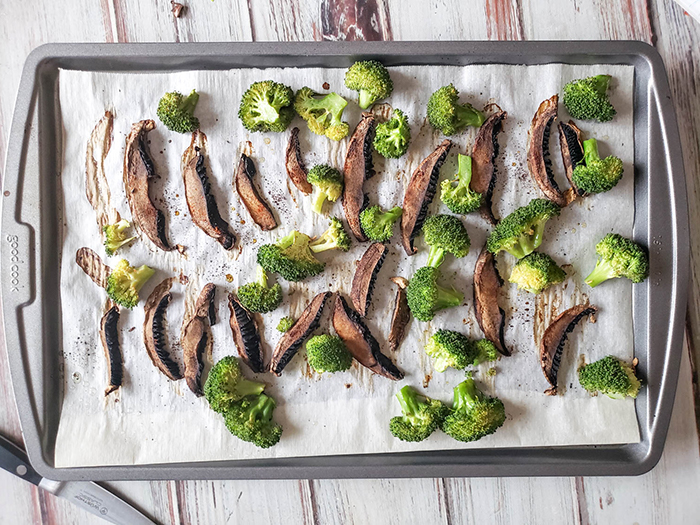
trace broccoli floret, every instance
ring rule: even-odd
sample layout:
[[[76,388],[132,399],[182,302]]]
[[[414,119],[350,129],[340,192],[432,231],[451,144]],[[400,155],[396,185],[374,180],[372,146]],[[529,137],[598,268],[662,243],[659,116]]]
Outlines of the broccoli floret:
[[[392,435],[403,441],[418,442],[426,439],[439,427],[449,410],[442,402],[422,395],[409,386],[404,386],[396,395],[401,406],[403,415],[394,417],[390,421],[389,427]]]
[[[226,356],[220,360],[211,368],[204,386],[204,394],[212,410],[223,414],[229,409],[233,402],[239,401],[246,396],[262,394],[265,384],[248,380],[243,376],[238,359],[233,356]]]
[[[458,258],[465,257],[468,253],[470,246],[470,239],[466,229],[460,219],[455,216],[440,214],[426,218],[422,228],[426,243],[430,246],[430,250],[427,262],[428,266],[437,267],[443,262],[445,253],[447,252]]]
[[[463,214],[467,214],[476,210],[481,206],[483,199],[483,195],[472,190],[469,187],[472,176],[472,160],[470,156],[458,154],[458,172],[454,179],[447,179],[441,182],[441,193],[440,200],[454,213]]]
[[[581,367],[578,372],[580,385],[591,393],[600,392],[614,399],[621,399],[628,396],[636,399],[641,387],[641,381],[637,378],[634,367],[614,356],[610,355],[595,362]]]
[[[518,288],[526,290],[534,294],[539,294],[547,288],[555,284],[563,282],[566,277],[566,273],[553,261],[551,257],[543,253],[534,252],[519,260],[513,268],[509,280],[512,283],[517,284]]]
[[[322,214],[323,206],[327,198],[332,202],[336,202],[341,195],[343,190],[343,177],[338,170],[327,165],[316,165],[308,171],[307,179],[310,184],[315,187],[315,197],[313,207],[314,213]]]
[[[347,105],[347,101],[336,93],[330,93],[317,99],[318,94],[306,86],[295,93],[294,107],[297,112],[306,122],[311,131],[319,135],[324,135],[333,140],[340,141],[349,134],[349,125],[341,120],[344,109]]]
[[[490,235],[487,242],[487,247],[494,255],[503,250],[507,251],[517,258],[522,258],[531,253],[542,243],[545,224],[551,218],[560,214],[560,208],[556,204],[546,199],[534,199],[527,205],[519,208],[500,221]]]
[[[294,94],[291,88],[283,84],[268,80],[253,83],[243,95],[240,104],[238,115],[245,128],[252,132],[282,132],[286,130],[294,116],[293,102]]]
[[[132,267],[127,260],[122,259],[112,270],[108,278],[106,290],[109,297],[116,303],[122,306],[130,309],[137,305],[139,301],[139,291],[143,286],[154,274],[155,270],[145,265],[143,265],[138,268]]]
[[[234,435],[244,441],[250,442],[261,448],[268,448],[278,443],[282,433],[282,427],[271,420],[276,403],[273,398],[261,393],[256,396],[248,396],[239,401],[233,403],[224,415],[227,428]]]
[[[239,287],[237,295],[240,302],[246,309],[252,312],[265,313],[271,312],[279,306],[283,299],[282,289],[279,283],[274,284],[271,288],[267,286],[267,275],[265,270],[262,266],[258,265],[256,273],[256,281]]]
[[[387,69],[384,65],[377,61],[373,60],[355,62],[345,73],[345,85],[348,89],[360,92],[358,104],[362,109],[366,109],[371,105],[377,101],[389,97],[393,90],[393,82]]]
[[[609,75],[599,75],[581,79],[574,80],[564,85],[564,92],[563,101],[570,115],[575,119],[590,120],[597,120],[600,122],[606,122],[611,120],[615,116],[616,112],[608,98],[607,91],[610,79],[613,78]]]
[[[187,97],[176,91],[167,93],[160,99],[156,114],[161,121],[169,130],[180,133],[189,133],[199,128],[199,120],[193,114],[199,99],[199,94],[194,89]]]
[[[465,442],[476,441],[487,435],[494,433],[504,423],[506,415],[504,405],[499,399],[486,396],[477,388],[470,374],[467,374],[467,379],[454,388],[454,402],[453,407],[442,423],[441,429],[456,440]]]
[[[377,205],[363,209],[360,215],[360,223],[363,233],[371,240],[377,242],[384,242],[389,240],[393,235],[393,228],[395,223],[401,216],[403,212],[402,208],[397,206],[385,212]]]
[[[315,258],[309,246],[310,240],[309,236],[294,230],[275,244],[262,245],[258,250],[257,263],[267,271],[280,274],[286,281],[300,281],[323,272],[326,264]]]
[[[319,238],[312,241],[309,245],[312,252],[317,253],[329,250],[337,249],[343,251],[348,251],[351,245],[351,240],[345,230],[341,221],[335,217],[330,217],[330,226]]]
[[[399,158],[405,154],[408,148],[411,137],[410,127],[406,116],[400,109],[394,109],[391,119],[385,122],[379,124],[376,128],[376,133],[374,141],[374,148],[378,153],[387,158]]]
[[[307,357],[309,365],[318,373],[328,372],[332,373],[346,370],[350,368],[353,358],[340,338],[326,334],[313,336],[306,344]]]
[[[418,269],[410,280],[406,291],[407,295],[407,302],[412,313],[415,318],[422,321],[428,321],[432,320],[436,312],[442,309],[461,305],[464,299],[464,295],[454,289],[447,289],[438,285],[437,281],[440,276],[439,269],[431,266],[427,266]]]
[[[494,343],[486,338],[473,342],[475,349],[475,357],[472,363],[475,366],[481,363],[489,361],[497,361],[499,353]]]
[[[295,321],[291,316],[286,316],[281,318],[276,328],[280,333],[285,333],[291,329],[295,323]]]
[[[596,251],[599,257],[594,269],[585,281],[589,286],[594,287],[609,279],[615,278],[626,277],[634,283],[639,283],[645,280],[649,274],[649,261],[647,251],[640,245],[631,240],[616,234],[609,233],[596,246]]]
[[[439,372],[443,372],[449,367],[457,369],[463,369],[471,365],[475,366],[485,361],[492,361],[497,359],[497,351],[494,344],[487,340],[472,341],[461,333],[450,330],[440,329],[430,338],[425,348],[427,354],[434,358],[433,367]]]
[[[103,231],[105,239],[104,242],[105,250],[108,256],[114,255],[119,248],[137,238],[136,236],[126,237],[125,230],[131,226],[128,220],[122,219],[114,224],[108,224],[103,227]]]
[[[609,156],[603,159],[599,156],[598,149],[597,140],[593,138],[583,142],[584,156],[584,160],[585,164],[579,164],[575,167],[572,177],[574,184],[580,189],[588,193],[597,193],[609,191],[618,184],[623,175],[623,164],[620,158],[613,156]]]
[[[484,115],[475,109],[470,103],[458,104],[459,93],[452,83],[440,88],[432,94],[429,100],[427,110],[428,119],[432,127],[438,129],[447,136],[456,134],[469,126],[478,127],[482,125],[485,119]]]

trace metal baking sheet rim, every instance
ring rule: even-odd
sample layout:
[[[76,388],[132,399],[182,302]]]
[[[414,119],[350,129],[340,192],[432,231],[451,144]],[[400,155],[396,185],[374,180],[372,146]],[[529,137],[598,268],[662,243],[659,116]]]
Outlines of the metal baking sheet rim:
[[[639,475],[652,469],[661,457],[671,417],[681,357],[689,271],[689,229],[685,180],[678,128],[665,69],[656,49],[637,41],[544,41],[540,42],[380,42],[149,44],[47,44],[32,51],[25,64],[12,122],[3,186],[0,273],[6,347],[25,444],[32,464],[42,476],[57,480],[348,478],[411,477]],[[636,408],[642,438],[640,443],[624,445],[482,449],[404,453],[100,467],[54,468],[53,447],[60,411],[60,353],[54,346],[61,328],[57,278],[60,247],[56,243],[60,202],[52,190],[60,154],[56,93],[58,69],[154,71],[242,67],[301,66],[345,67],[358,58],[381,58],[387,64],[470,64],[483,63],[538,64],[556,62],[577,64],[598,63],[630,64],[635,66],[635,238],[649,245],[651,253],[651,278],[634,289],[635,350],[649,385],[637,400]]]

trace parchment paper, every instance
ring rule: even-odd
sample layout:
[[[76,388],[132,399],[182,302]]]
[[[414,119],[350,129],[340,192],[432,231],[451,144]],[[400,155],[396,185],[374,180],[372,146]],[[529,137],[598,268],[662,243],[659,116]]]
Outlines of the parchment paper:
[[[395,161],[374,156],[377,175],[365,185],[371,201],[387,208],[402,203],[403,190],[416,166],[442,139],[426,122],[425,109],[430,93],[451,81],[477,109],[494,102],[510,114],[499,137],[498,180],[494,198],[496,216],[503,216],[540,194],[526,168],[527,129],[540,102],[558,92],[568,80],[604,72],[614,75],[612,101],[619,113],[609,124],[578,123],[587,137],[598,137],[602,155],[617,154],[625,164],[625,177],[613,191],[577,201],[548,223],[542,250],[550,254],[569,274],[567,281],[536,298],[506,283],[500,300],[507,312],[506,340],[514,355],[497,361],[495,378],[485,375],[490,365],[481,365],[476,375],[482,389],[503,399],[509,418],[496,434],[471,444],[461,444],[438,431],[425,442],[406,444],[390,436],[387,421],[401,410],[393,395],[406,383],[449,403],[453,387],[465,378],[463,371],[434,372],[422,346],[437,328],[459,329],[473,338],[482,337],[471,306],[473,267],[490,228],[476,213],[464,218],[472,240],[472,252],[460,261],[448,255],[442,268],[443,278],[465,294],[465,305],[440,312],[430,324],[413,320],[406,340],[393,358],[407,376],[401,383],[374,375],[356,363],[349,372],[319,375],[308,369],[303,348],[278,378],[268,373],[259,376],[278,403],[274,418],[285,427],[281,442],[264,451],[229,435],[220,416],[208,409],[206,401],[191,394],[183,381],[171,382],[151,364],[142,342],[143,302],[155,285],[168,276],[187,276],[188,285],[174,284],[174,299],[167,313],[169,346],[181,362],[178,341],[186,299],[190,302],[209,280],[217,284],[216,304],[220,322],[213,326],[213,361],[236,352],[228,324],[227,292],[254,278],[256,247],[296,229],[313,236],[323,233],[328,221],[311,212],[311,201],[287,180],[283,159],[288,133],[251,134],[243,129],[237,116],[239,97],[251,82],[271,78],[297,89],[305,85],[323,93],[323,84],[354,101],[357,96],[343,86],[343,69],[289,69],[200,71],[166,74],[60,72],[60,100],[64,134],[64,161],[61,176],[65,214],[61,278],[62,344],[65,385],[55,455],[57,466],[109,465],[482,447],[631,443],[640,440],[633,401],[591,397],[579,387],[575,372],[581,354],[590,362],[611,352],[625,359],[633,356],[631,283],[617,279],[593,290],[581,283],[596,261],[594,245],[607,231],[631,235],[634,211],[632,102],[633,68],[625,66],[572,66],[555,64],[543,66],[392,67],[395,90],[388,102],[409,114],[413,139],[408,155]],[[180,170],[180,158],[191,137],[170,132],[161,124],[147,137],[159,179],[151,192],[168,219],[168,238],[187,247],[186,255],[158,251],[145,236],[105,262],[113,266],[122,255],[135,265],[148,264],[159,271],[141,292],[143,301],[133,311],[122,310],[120,325],[126,379],[121,389],[105,399],[106,361],[97,335],[106,297],[74,263],[75,250],[85,245],[104,255],[93,211],[85,196],[85,147],[91,131],[107,108],[115,112],[113,145],[104,163],[114,206],[125,218],[131,218],[122,183],[123,142],[132,123],[154,115],[161,94],[175,89],[187,94],[194,87],[202,94],[197,110],[203,131],[208,135],[212,184],[221,211],[240,238],[236,248],[229,253],[190,222]],[[319,256],[328,263],[325,273],[300,284],[281,282],[286,300],[277,311],[258,317],[267,360],[280,336],[275,329],[280,316],[298,316],[313,295],[327,289],[349,294],[354,265],[368,245],[355,243],[349,253],[327,252]],[[545,327],[555,315],[587,298],[600,308],[597,324],[583,322],[569,337],[559,374],[560,394],[552,398],[542,393],[548,386],[539,366],[537,344]],[[421,236],[417,237],[418,254],[408,259],[399,245],[398,228],[378,280],[367,323],[385,350],[395,292],[390,276],[408,276],[426,262],[427,250]],[[251,141],[263,194],[272,204],[282,226],[264,234],[254,225],[232,186],[233,171],[245,141]],[[342,168],[347,140],[338,143],[313,135],[297,117],[306,164],[327,163]],[[453,137],[455,145],[441,172],[441,180],[456,173],[456,153],[470,153],[475,129]],[[552,132],[552,156],[560,185],[566,187],[556,134]],[[509,254],[498,256],[499,270],[506,280],[515,261]],[[353,130],[361,112],[353,101],[344,113]],[[449,212],[435,197],[430,213]],[[327,310],[318,333],[331,330]],[[327,209],[342,218],[340,201]],[[560,119],[570,118],[560,104]],[[390,107],[379,105],[374,111],[387,112]]]

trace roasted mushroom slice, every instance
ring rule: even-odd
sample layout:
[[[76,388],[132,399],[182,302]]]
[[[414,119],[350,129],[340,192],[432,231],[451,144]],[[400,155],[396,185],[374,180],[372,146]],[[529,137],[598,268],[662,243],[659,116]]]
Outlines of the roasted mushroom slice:
[[[573,307],[565,311],[552,321],[545,331],[542,339],[540,343],[540,360],[542,369],[546,379],[550,383],[551,387],[544,392],[548,395],[556,395],[557,391],[557,377],[564,345],[570,332],[572,332],[575,327],[581,319],[587,316],[592,316],[597,311],[597,307],[587,304],[581,304]]]
[[[472,178],[470,184],[471,190],[483,194],[483,201],[480,210],[482,216],[492,224],[496,224],[497,221],[492,212],[492,199],[497,177],[497,172],[495,162],[499,152],[498,135],[502,129],[502,123],[507,117],[507,112],[499,111],[488,118],[479,129],[478,133],[472,148]]]
[[[386,355],[382,354],[378,343],[357,312],[351,309],[340,294],[336,294],[335,303],[332,320],[334,329],[346,346],[351,355],[361,364],[375,373],[393,380],[400,380],[405,376]]]
[[[319,325],[321,316],[326,303],[332,292],[324,292],[315,296],[289,331],[283,334],[274,351],[269,367],[270,371],[279,376],[283,370],[296,354],[299,348],[303,343]]]
[[[179,365],[172,358],[165,346],[164,321],[166,310],[172,298],[170,290],[175,278],[167,278],[158,285],[154,289],[147,299],[144,309],[145,317],[143,328],[144,343],[148,354],[152,362],[165,376],[174,381],[183,378]]]
[[[572,120],[566,123],[560,121],[558,125],[561,154],[567,178],[574,192],[581,196],[585,193],[577,188],[573,180],[573,171],[577,165],[583,162],[584,158],[584,154],[581,139],[581,131]]]
[[[558,95],[555,94],[550,98],[542,102],[532,120],[529,135],[527,158],[529,170],[536,183],[546,197],[561,207],[567,206],[566,200],[555,181],[550,158],[549,143],[551,127],[557,117],[558,103]]]
[[[405,193],[403,204],[403,213],[401,217],[401,229],[402,243],[407,255],[414,255],[417,251],[413,246],[413,240],[422,227],[428,208],[434,197],[440,169],[452,145],[451,140],[445,139],[430,155],[423,160],[413,173]]]
[[[477,321],[486,339],[490,340],[501,354],[508,356],[512,353],[507,349],[504,339],[505,312],[498,304],[498,295],[503,282],[496,267],[494,255],[484,247],[477,260],[474,272],[474,304]]]
[[[372,177],[374,173],[372,157],[372,145],[375,134],[375,117],[370,113],[364,112],[361,119],[351,137],[348,146],[344,166],[344,186],[342,198],[344,213],[350,229],[358,241],[363,242],[368,240],[361,228],[360,221],[360,214],[367,205],[368,201],[363,189],[365,180]]]
[[[253,372],[258,373],[264,372],[264,360],[260,338],[257,326],[250,312],[244,308],[233,294],[229,294],[230,325],[234,340],[240,356],[245,363]]]
[[[398,349],[406,334],[406,328],[411,319],[410,310],[408,304],[405,290],[408,285],[408,280],[402,277],[394,277],[391,279],[397,286],[397,290],[389,335],[388,340],[391,351],[394,352]]]
[[[293,127],[286,150],[286,158],[285,163],[287,174],[297,188],[303,193],[307,195],[311,194],[313,190],[312,186],[307,180],[307,170],[301,154],[299,139],[299,127]]]
[[[261,196],[253,182],[253,178],[257,172],[252,159],[243,153],[239,161],[235,176],[236,186],[239,195],[254,222],[264,231],[268,231],[277,227],[277,223],[269,205]]]
[[[386,245],[379,243],[372,243],[358,262],[352,282],[351,297],[354,307],[363,318],[365,316],[369,307],[377,275],[384,261],[387,251]]]
[[[76,255],[76,262],[81,269],[99,286],[103,288],[107,287],[108,278],[111,272],[111,268],[103,263],[98,254],[88,247],[84,247],[77,250]]]
[[[100,323],[100,336],[107,362],[108,376],[109,383],[105,391],[105,397],[122,386],[123,378],[123,359],[119,341],[118,324],[120,315],[119,311],[119,307],[115,305],[110,308],[103,316]]]
[[[210,339],[207,321],[211,319],[211,305],[214,299],[215,287],[214,283],[208,283],[203,288],[196,302],[194,313],[190,318],[186,319],[182,330],[181,343],[183,350],[185,370],[184,375],[188,386],[195,395],[202,396],[201,373],[204,366],[203,357]]]
[[[181,166],[185,189],[185,196],[192,220],[204,233],[213,238],[222,245],[224,249],[229,250],[233,248],[235,237],[231,232],[230,226],[221,216],[214,196],[211,191],[211,185],[207,171],[208,142],[206,135],[199,130],[195,130],[192,135],[191,143],[182,156]]]

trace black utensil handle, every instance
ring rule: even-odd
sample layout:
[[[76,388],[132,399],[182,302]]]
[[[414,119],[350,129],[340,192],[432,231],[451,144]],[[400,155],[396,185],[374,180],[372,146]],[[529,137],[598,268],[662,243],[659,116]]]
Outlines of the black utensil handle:
[[[0,437],[0,468],[5,470],[35,485],[39,484],[42,478],[32,467],[26,454],[23,450],[1,436]]]

